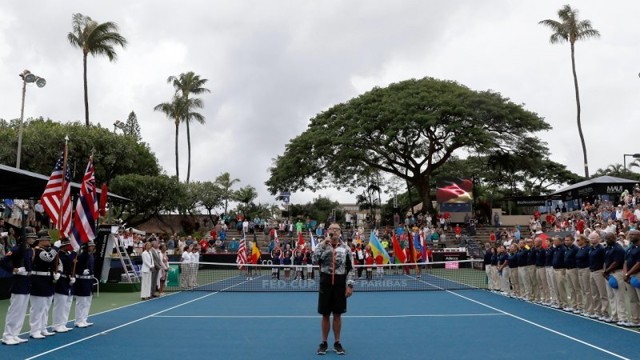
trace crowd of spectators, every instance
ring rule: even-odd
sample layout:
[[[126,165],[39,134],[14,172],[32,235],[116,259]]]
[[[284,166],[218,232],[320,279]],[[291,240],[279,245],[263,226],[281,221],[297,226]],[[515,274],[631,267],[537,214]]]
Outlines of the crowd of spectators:
[[[542,217],[538,211],[532,216],[528,229],[515,228],[508,230],[497,231],[486,245],[484,260],[490,289],[509,296],[574,313],[607,322],[629,327],[640,327],[640,187],[632,193],[625,192],[614,202],[597,200],[593,202],[586,202],[578,211],[566,212],[559,206]]]

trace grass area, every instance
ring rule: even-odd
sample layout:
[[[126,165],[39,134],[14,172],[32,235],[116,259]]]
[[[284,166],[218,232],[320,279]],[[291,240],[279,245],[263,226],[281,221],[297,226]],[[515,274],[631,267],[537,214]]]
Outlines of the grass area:
[[[140,292],[130,293],[111,293],[101,292],[99,297],[94,294],[91,307],[90,314],[94,314],[138,302],[140,301]],[[0,300],[0,320],[3,328],[4,328],[5,318],[9,304],[9,299]],[[75,310],[75,303],[74,301],[70,313],[70,320],[74,318]],[[28,318],[27,318],[23,327],[23,332],[29,330]],[[51,323],[52,317],[50,312],[49,320]]]

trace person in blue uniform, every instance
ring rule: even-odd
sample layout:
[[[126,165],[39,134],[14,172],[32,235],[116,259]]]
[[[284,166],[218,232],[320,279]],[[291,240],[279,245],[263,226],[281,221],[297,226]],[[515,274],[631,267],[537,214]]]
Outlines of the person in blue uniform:
[[[71,330],[71,328],[66,327],[73,298],[73,286],[76,280],[74,270],[74,262],[76,254],[71,245],[69,239],[62,239],[58,251],[58,267],[57,272],[61,275],[55,284],[53,310],[53,320],[52,327],[54,332],[63,333]]]
[[[540,297],[536,275],[536,269],[535,265],[537,260],[538,252],[534,245],[534,240],[530,238],[527,238],[526,241],[527,246],[529,249],[526,268],[526,275],[531,291],[530,297],[530,301],[537,302]]]
[[[617,240],[615,233],[607,232],[604,237],[606,242],[604,269],[603,275],[608,281],[612,276],[618,285],[617,287],[607,286],[607,294],[610,301],[610,319],[605,319],[617,323],[625,324],[628,322],[626,306],[624,298],[623,275],[623,268],[625,256],[625,252],[621,245],[615,241]]]
[[[94,270],[95,260],[94,256],[95,248],[95,244],[91,239],[89,242],[82,245],[80,252],[77,257],[77,261],[75,267],[75,274],[76,281],[74,285],[74,292],[76,301],[75,310],[75,326],[81,328],[85,328],[94,324],[87,321],[92,300],[92,289],[94,282]]]
[[[555,281],[558,298],[557,304],[562,310],[569,311],[567,295],[566,290],[565,279],[565,275],[564,254],[566,249],[563,242],[561,238],[557,236],[553,237],[555,251],[554,249],[552,264],[554,271]]]
[[[587,237],[581,234],[576,240],[578,248],[575,259],[576,259],[576,269],[577,267],[579,281],[582,294],[582,303],[578,305],[582,315],[585,316],[589,316],[593,310],[592,307],[592,301],[590,281],[589,260],[589,256],[590,248]]]
[[[522,240],[518,245],[520,247],[517,254],[518,263],[518,267],[519,283],[521,291],[521,298],[524,300],[529,300],[531,295],[531,291],[530,284],[527,280],[526,269],[528,258],[528,253],[529,249],[527,248],[526,241]]]
[[[547,285],[549,290],[549,299],[548,303],[550,307],[558,308],[559,306],[557,303],[558,298],[557,291],[557,285],[555,280],[555,276],[553,268],[553,259],[556,248],[553,244],[553,240],[547,239],[550,243],[550,244],[546,250],[545,259],[545,269],[547,281]]]
[[[30,285],[30,278],[29,274],[32,269],[32,257],[33,251],[32,246],[35,242],[37,235],[31,231],[26,233],[26,244],[21,243],[11,249],[6,255],[6,270],[12,272],[13,276],[11,288],[11,296],[5,320],[5,325],[2,339],[2,343],[6,345],[15,345],[29,341],[18,336],[23,326],[29,301]]]
[[[33,259],[33,267],[31,273],[30,306],[30,336],[35,339],[40,339],[56,334],[47,330],[49,310],[52,303],[54,292],[54,282],[60,279],[60,274],[55,271],[57,252],[51,245],[51,238],[46,230],[38,232],[37,244],[34,248]]]
[[[601,238],[598,232],[595,231],[589,234],[589,239],[591,247],[589,254],[589,259],[590,279],[593,311],[590,317],[605,320],[609,317],[609,304],[606,291],[606,281],[603,275],[604,269],[604,260],[605,250],[601,244]]]
[[[546,275],[546,270],[545,266],[546,262],[546,255],[547,253],[543,246],[543,239],[538,236],[535,240],[535,250],[537,253],[535,266],[537,286],[538,290],[538,301],[542,304],[547,305],[550,300],[550,295],[549,288]]]
[[[565,251],[564,256],[565,274],[567,293],[568,301],[568,305],[572,312],[576,313],[580,313],[583,293],[579,282],[578,271],[576,265],[576,256],[579,249],[577,245],[574,242],[573,236],[567,235],[564,239]]]
[[[512,244],[509,249],[508,262],[508,266],[510,270],[509,279],[510,280],[511,292],[508,294],[513,297],[519,297],[521,293],[520,291],[520,287],[518,279],[518,260],[517,253],[518,249],[516,244]]]
[[[640,275],[637,274],[640,272],[640,231],[636,230],[630,230],[628,234],[630,245],[625,254],[625,262],[623,265],[623,277],[625,289],[630,306],[630,321],[625,325],[629,327],[640,327],[640,288],[637,288],[631,285],[631,280],[633,276],[638,280],[640,280]]]

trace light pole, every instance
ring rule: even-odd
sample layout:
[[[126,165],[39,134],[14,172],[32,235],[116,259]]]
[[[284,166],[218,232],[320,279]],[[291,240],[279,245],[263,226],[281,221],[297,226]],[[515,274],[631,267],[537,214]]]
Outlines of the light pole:
[[[631,157],[635,159],[640,159],[640,153],[636,153],[634,154],[624,154],[623,161],[624,166],[624,170],[627,170],[626,162],[626,158],[629,157]]]
[[[21,151],[23,130],[24,112],[25,99],[26,91],[26,84],[29,83],[35,82],[37,86],[41,88],[46,85],[46,80],[33,74],[29,70],[25,70],[18,75],[23,79],[22,100],[20,121],[18,133],[17,157],[16,162],[16,168],[20,169],[21,157]]]
[[[126,124],[119,120],[116,120],[113,125],[114,125],[114,134],[116,131],[116,129],[120,129],[124,131]]]

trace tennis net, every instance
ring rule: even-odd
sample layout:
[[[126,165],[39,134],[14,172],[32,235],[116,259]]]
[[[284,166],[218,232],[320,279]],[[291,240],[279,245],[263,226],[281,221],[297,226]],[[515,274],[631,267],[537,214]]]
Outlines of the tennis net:
[[[165,291],[233,291],[237,292],[306,291],[318,291],[320,275],[318,266],[304,265],[300,266],[263,264],[245,264],[241,270],[237,264],[202,262],[198,264],[189,264],[171,263]],[[485,273],[482,269],[482,260],[461,260],[454,261],[408,264],[387,264],[375,266],[355,266],[356,277],[355,286],[356,291],[421,291],[456,290],[486,288],[487,282]]]

